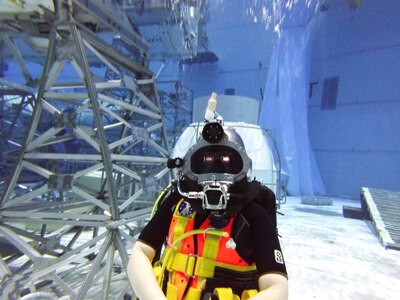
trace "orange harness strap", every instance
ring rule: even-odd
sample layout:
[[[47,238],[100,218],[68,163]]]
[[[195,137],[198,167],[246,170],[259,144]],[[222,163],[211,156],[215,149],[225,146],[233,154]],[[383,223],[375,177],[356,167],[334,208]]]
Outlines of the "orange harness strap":
[[[194,231],[194,224],[195,212],[182,214],[182,208],[186,205],[180,206],[184,202],[183,198],[177,205],[174,212],[169,230],[167,249],[173,251],[170,259],[168,259],[166,268],[170,272],[167,287],[167,300],[195,300],[200,299],[201,292],[205,285],[206,279],[212,277],[215,266],[220,266],[238,271],[245,271],[256,270],[255,266],[249,266],[239,255],[235,249],[235,245],[231,236],[231,232],[234,218],[231,218],[228,224],[225,228],[219,230],[212,228],[209,218],[202,224],[200,228],[201,234],[189,235]],[[183,234],[190,234],[171,249],[171,247]],[[220,232],[220,234],[207,234],[208,230]],[[197,246],[197,253],[195,253],[194,244],[194,238],[196,238]]]

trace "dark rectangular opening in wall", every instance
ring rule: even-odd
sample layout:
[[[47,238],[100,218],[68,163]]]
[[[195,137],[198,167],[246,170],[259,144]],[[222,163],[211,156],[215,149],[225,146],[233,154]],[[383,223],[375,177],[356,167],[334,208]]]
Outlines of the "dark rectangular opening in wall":
[[[235,89],[233,88],[229,88],[225,89],[225,90],[224,94],[227,95],[235,95]]]
[[[321,110],[332,110],[336,108],[337,98],[339,79],[339,77],[332,77],[330,78],[325,78],[323,84],[322,98],[321,105]]]

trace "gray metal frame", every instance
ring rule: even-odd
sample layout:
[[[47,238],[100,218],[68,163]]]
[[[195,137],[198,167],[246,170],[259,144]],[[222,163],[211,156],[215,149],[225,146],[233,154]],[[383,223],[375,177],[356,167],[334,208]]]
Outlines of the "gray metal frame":
[[[101,1],[55,1],[55,14],[49,14],[51,27],[48,49],[36,94],[36,99],[30,125],[25,140],[21,145],[13,173],[6,181],[0,200],[0,237],[15,247],[13,254],[0,255],[0,297],[18,298],[25,294],[47,291],[57,297],[67,295],[74,299],[122,299],[125,293],[132,293],[125,272],[129,257],[128,252],[151,209],[154,197],[171,178],[166,163],[169,148],[163,122],[163,117],[153,75],[145,64],[132,61],[114,50],[74,19],[73,8],[82,9],[85,3],[106,5]],[[118,79],[103,81],[94,78],[90,60],[95,60],[113,71]],[[73,81],[59,79],[59,74],[68,68],[74,71]],[[83,115],[91,115],[95,119],[93,128],[79,121]],[[32,81],[26,67],[20,66],[28,83]],[[122,90],[127,97],[123,99],[117,97]],[[8,45],[16,53],[15,47]]]

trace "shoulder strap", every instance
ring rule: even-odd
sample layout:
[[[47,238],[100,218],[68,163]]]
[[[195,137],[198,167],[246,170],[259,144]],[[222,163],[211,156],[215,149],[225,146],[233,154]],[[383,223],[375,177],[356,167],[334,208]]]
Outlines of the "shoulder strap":
[[[153,206],[152,211],[150,216],[150,220],[153,217],[158,208],[166,197],[169,192],[173,189],[174,185],[171,183],[163,189],[157,198]]]

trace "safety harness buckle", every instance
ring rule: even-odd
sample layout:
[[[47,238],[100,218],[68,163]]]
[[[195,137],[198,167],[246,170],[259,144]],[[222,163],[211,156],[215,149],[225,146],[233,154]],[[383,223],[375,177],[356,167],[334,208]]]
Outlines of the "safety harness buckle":
[[[194,274],[195,266],[198,255],[194,254],[195,253],[190,253],[187,258],[184,270],[184,274],[189,278],[194,278],[195,276]]]

